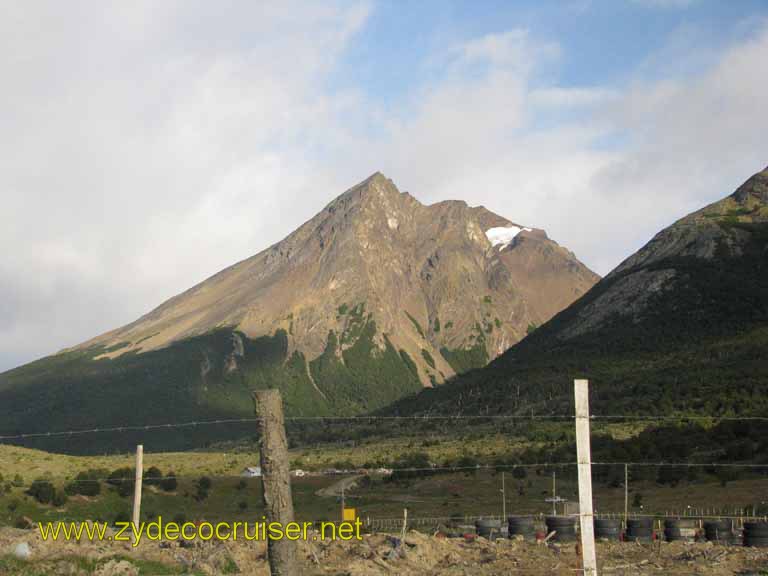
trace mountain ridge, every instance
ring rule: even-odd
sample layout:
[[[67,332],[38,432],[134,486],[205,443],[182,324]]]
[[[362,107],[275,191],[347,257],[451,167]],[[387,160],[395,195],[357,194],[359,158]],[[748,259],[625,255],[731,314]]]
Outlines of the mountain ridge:
[[[175,421],[249,416],[252,412],[251,389],[280,387],[289,415],[357,414],[376,410],[421,388],[438,385],[456,374],[480,367],[526,335],[531,326],[542,323],[591,287],[598,277],[539,229],[517,224],[482,207],[471,207],[462,201],[443,201],[427,207],[377,172],[329,202],[326,207],[279,242],[227,268],[166,301],[133,322],[54,355],[0,374],[0,431],[24,429],[20,424],[42,419],[67,428],[105,423],[131,425],[139,417],[121,412],[124,405],[143,410],[143,421],[165,420],[170,412]],[[167,448],[190,447],[202,437],[170,439]]]
[[[388,410],[395,413],[446,412],[503,413],[535,409],[547,413],[572,411],[571,387],[573,378],[589,378],[596,410],[632,414],[705,413],[709,415],[757,413],[768,408],[766,404],[768,375],[768,232],[768,168],[752,176],[733,193],[683,217],[654,236],[645,246],[630,256],[580,298],[484,368],[459,377],[441,388],[398,401]]]

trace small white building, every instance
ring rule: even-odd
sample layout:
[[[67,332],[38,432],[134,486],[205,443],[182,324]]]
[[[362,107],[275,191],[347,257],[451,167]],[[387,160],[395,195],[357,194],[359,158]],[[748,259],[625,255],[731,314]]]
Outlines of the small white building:
[[[301,469],[298,469],[291,471],[291,475],[295,477],[302,477],[306,476],[306,472]]]
[[[262,471],[260,466],[253,466],[251,467],[247,467],[242,470],[241,476],[246,477],[262,477]]]

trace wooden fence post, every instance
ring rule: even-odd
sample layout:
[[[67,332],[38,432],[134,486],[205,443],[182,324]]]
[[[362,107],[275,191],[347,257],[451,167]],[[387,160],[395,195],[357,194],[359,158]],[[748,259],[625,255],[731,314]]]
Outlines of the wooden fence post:
[[[256,415],[258,419],[260,458],[262,474],[263,498],[267,522],[278,522],[284,527],[289,523],[294,521],[294,516],[290,480],[290,468],[284,422],[282,398],[278,389],[258,390],[253,395]],[[280,540],[268,539],[268,557],[272,576],[298,576],[297,543],[284,538]]]
[[[591,472],[591,461],[589,411],[588,380],[574,380],[575,400],[575,424],[576,432],[580,522],[584,576],[597,576],[597,567],[594,534],[594,523]]]
[[[143,445],[137,445],[136,450],[135,473],[134,498],[133,502],[132,521],[138,531],[140,521],[140,513],[142,493],[143,465]]]

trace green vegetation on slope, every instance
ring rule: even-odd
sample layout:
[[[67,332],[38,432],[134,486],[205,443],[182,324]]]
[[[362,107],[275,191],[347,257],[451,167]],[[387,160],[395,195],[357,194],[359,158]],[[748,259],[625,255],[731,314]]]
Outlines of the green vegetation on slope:
[[[281,388],[288,415],[324,415],[375,410],[421,387],[413,368],[384,336],[384,350],[373,344],[377,325],[362,315],[362,307],[354,308],[355,317],[342,337],[348,345],[342,352],[336,334],[330,333],[325,353],[311,363],[312,382],[306,358],[296,350],[288,357],[288,337],[285,331],[253,339],[227,328],[178,342],[164,349],[141,353],[129,352],[113,359],[93,359],[106,351],[101,348],[73,351],[43,359],[0,376],[0,435],[208,420],[253,417],[252,389]],[[77,453],[121,452],[142,441],[141,431],[90,436],[58,437],[24,441],[27,446]],[[183,449],[204,446],[217,441],[253,434],[253,424],[171,429],[153,437],[153,450]],[[236,354],[236,339],[242,343],[243,355]]]
[[[457,378],[443,386],[400,401],[391,410],[398,413],[418,413],[424,411],[503,413],[534,409],[541,412],[571,413],[572,379],[584,377],[591,380],[594,412],[612,413],[649,414],[676,412],[715,414],[764,414],[768,409],[768,277],[768,223],[719,223],[725,231],[742,239],[736,252],[722,242],[714,259],[672,256],[645,266],[648,271],[675,269],[675,276],[662,289],[652,294],[642,316],[631,322],[625,315],[607,319],[596,329],[563,341],[558,335],[576,320],[584,308],[607,292],[624,277],[620,275],[607,278],[572,305],[485,368]],[[442,353],[451,362],[451,351]],[[636,267],[625,274],[638,272]]]

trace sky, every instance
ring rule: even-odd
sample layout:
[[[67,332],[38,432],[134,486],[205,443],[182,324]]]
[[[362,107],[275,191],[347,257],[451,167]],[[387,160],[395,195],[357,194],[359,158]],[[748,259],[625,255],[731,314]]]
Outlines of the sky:
[[[346,189],[378,170],[425,204],[455,198],[486,207],[522,225],[540,227],[598,273],[605,274],[674,220],[726,195],[768,163],[768,0],[696,0],[428,1],[220,2],[184,1],[0,2],[0,372],[52,353],[129,322],[223,268],[256,253],[287,235]]]

